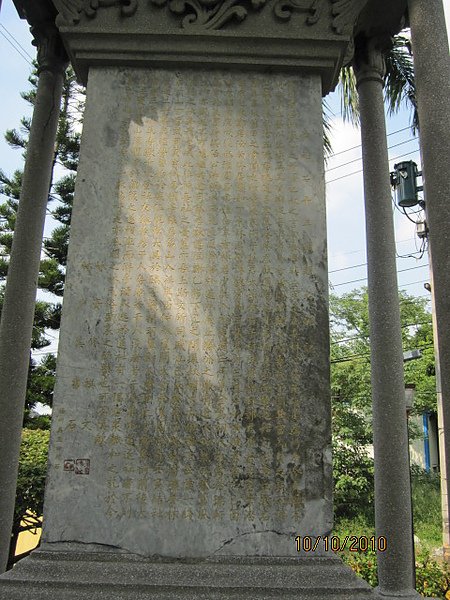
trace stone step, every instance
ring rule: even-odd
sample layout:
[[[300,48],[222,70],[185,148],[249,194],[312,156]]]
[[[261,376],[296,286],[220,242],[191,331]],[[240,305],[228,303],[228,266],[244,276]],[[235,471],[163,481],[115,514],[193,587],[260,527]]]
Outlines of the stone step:
[[[374,597],[374,591],[338,559],[333,557],[312,557],[296,559],[264,558],[220,559],[196,561],[157,561],[119,552],[53,552],[38,550],[0,578],[0,600],[21,600],[29,594],[35,600],[55,599],[60,600],[146,600],[154,598],[160,600],[191,599],[220,600],[244,598],[250,600],[261,600],[277,598],[296,598],[300,600],[327,598],[366,600]]]

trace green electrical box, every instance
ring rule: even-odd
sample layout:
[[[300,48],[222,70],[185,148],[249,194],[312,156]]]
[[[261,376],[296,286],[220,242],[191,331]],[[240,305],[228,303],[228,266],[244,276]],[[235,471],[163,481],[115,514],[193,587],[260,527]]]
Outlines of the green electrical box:
[[[397,204],[401,207],[405,208],[414,206],[419,203],[418,196],[418,188],[416,182],[417,177],[419,173],[418,171],[417,164],[413,161],[406,161],[394,165],[393,182],[396,193]]]

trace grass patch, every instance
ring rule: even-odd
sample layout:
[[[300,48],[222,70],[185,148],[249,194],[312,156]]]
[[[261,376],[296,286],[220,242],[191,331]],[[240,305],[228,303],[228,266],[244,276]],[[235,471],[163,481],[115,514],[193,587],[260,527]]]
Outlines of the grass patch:
[[[420,540],[422,547],[429,551],[431,551],[442,546],[442,517],[441,512],[440,479],[439,474],[433,473],[427,473],[419,469],[413,468],[412,473],[412,492],[414,519],[414,533]]]

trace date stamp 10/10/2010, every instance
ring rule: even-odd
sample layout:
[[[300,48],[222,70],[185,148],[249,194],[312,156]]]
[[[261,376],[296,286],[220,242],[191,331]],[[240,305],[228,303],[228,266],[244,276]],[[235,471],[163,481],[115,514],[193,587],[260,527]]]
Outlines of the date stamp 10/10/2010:
[[[361,552],[374,551],[385,552],[387,549],[387,539],[383,536],[346,536],[342,539],[338,536],[296,536],[295,540],[297,552],[313,552],[323,550],[327,552],[330,550],[334,552],[341,552],[347,549],[351,552]]]

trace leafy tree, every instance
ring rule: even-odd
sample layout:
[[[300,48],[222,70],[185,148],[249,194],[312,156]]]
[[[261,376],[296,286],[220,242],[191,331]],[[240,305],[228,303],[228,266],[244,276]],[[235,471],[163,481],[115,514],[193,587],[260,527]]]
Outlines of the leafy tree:
[[[372,519],[373,503],[373,461],[366,449],[372,443],[369,321],[367,288],[350,292],[340,297],[332,295],[330,299],[332,390],[334,470],[335,486],[335,509],[337,517],[364,514]],[[404,350],[421,349],[422,358],[405,364],[405,381],[416,385],[417,390],[414,411],[419,414],[426,410],[436,410],[433,343],[431,319],[426,300],[400,292],[399,296]]]

